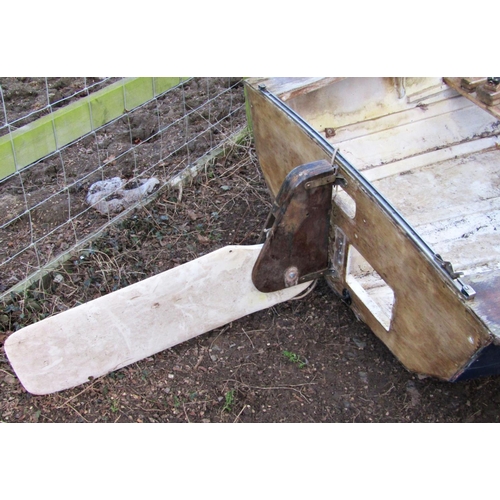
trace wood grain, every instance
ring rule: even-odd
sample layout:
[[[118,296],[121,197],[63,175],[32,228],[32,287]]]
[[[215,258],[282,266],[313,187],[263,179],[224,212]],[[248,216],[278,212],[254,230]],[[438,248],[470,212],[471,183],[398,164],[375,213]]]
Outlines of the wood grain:
[[[252,269],[261,250],[261,245],[247,246],[228,246],[187,263],[19,330],[10,336],[5,343],[6,354],[23,386],[33,394],[46,394],[70,388],[101,376],[247,315],[290,299],[305,289],[309,283],[268,294],[259,292],[252,283],[251,276]]]
[[[472,309],[459,293],[453,283],[437,270],[434,263],[415,243],[388,210],[382,206],[379,199],[369,192],[347,171],[340,169],[339,173],[347,180],[347,186],[343,188],[356,204],[355,216],[351,219],[334,202],[331,219],[333,241],[334,227],[340,227],[347,237],[347,244],[353,246],[370,264],[394,292],[395,299],[390,326],[387,330],[346,283],[345,270],[335,279],[329,281],[340,296],[348,288],[352,298],[352,307],[358,317],[364,321],[409,370],[451,381],[463,369],[478,350],[492,341],[492,336],[485,323],[478,308]],[[296,166],[321,159],[329,159],[330,153],[316,140],[256,88],[248,88],[248,95],[250,99],[256,147],[261,167],[270,189],[275,195],[287,173]],[[475,301],[488,300],[477,296]]]
[[[487,111],[494,116],[500,120],[500,104],[490,106],[481,101],[477,96],[477,86],[471,91],[462,87],[462,78],[452,77],[445,77],[444,80],[447,84],[461,94],[469,99],[473,102],[478,106]]]

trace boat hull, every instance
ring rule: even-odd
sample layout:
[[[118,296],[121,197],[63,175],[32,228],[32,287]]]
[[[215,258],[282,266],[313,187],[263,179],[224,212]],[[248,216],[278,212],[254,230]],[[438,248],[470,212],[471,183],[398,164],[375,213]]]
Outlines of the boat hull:
[[[323,159],[331,161],[348,183],[334,192],[329,245],[330,275],[327,279],[333,288],[410,371],[450,381],[500,373],[500,307],[497,293],[500,275],[500,245],[496,230],[500,215],[500,182],[496,166],[500,160],[498,146],[498,120],[449,87],[440,79],[256,79],[248,81],[246,89],[259,162],[270,191],[275,197],[285,177],[295,166]]]

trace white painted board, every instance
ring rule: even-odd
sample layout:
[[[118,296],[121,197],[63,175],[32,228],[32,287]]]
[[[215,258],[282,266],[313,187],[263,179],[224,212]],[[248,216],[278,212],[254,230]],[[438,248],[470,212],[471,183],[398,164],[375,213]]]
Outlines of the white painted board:
[[[19,330],[10,336],[5,343],[5,351],[17,376],[28,392],[39,395],[47,394],[71,388],[130,364],[247,315],[293,298],[307,287],[309,283],[267,294],[258,291],[252,283],[251,272],[263,245],[247,246],[228,246],[155,276]]]

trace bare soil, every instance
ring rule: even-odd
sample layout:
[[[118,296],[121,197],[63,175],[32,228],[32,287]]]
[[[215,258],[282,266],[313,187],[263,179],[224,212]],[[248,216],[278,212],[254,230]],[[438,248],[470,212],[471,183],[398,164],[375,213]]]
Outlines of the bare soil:
[[[239,78],[199,78],[190,80],[153,101],[137,108],[67,147],[29,166],[7,180],[0,180],[0,294],[5,291],[90,235],[94,234],[108,222],[86,203],[86,196],[92,183],[115,177],[128,181],[127,188],[139,179],[145,180],[155,177],[162,184],[184,169],[245,123],[243,84]],[[0,78],[0,125],[4,106],[11,130],[15,130],[47,113],[84,95],[82,78],[28,78]],[[86,78],[91,91],[99,90],[103,85],[96,78]],[[8,132],[9,126],[0,126],[0,136]],[[111,77],[106,84],[117,80]]]
[[[7,422],[495,422],[499,420],[500,380],[497,376],[453,384],[410,374],[364,324],[360,323],[323,280],[305,299],[287,302],[244,318],[76,388],[47,396],[33,396],[26,392],[15,376],[2,349],[0,356],[0,421]],[[55,314],[193,259],[228,244],[252,244],[257,241],[271,206],[271,199],[261,173],[250,138],[212,163],[182,191],[163,191],[149,204],[107,230],[87,248],[78,253],[22,296],[16,296],[0,305],[0,345],[15,330],[51,314]]]

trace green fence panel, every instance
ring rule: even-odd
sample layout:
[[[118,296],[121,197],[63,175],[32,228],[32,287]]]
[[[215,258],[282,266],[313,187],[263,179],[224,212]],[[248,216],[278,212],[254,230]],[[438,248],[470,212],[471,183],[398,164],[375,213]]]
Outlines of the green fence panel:
[[[65,146],[133,109],[187,80],[189,77],[139,77],[137,78],[125,78],[105,88],[68,105],[17,130],[0,138],[0,180]]]

